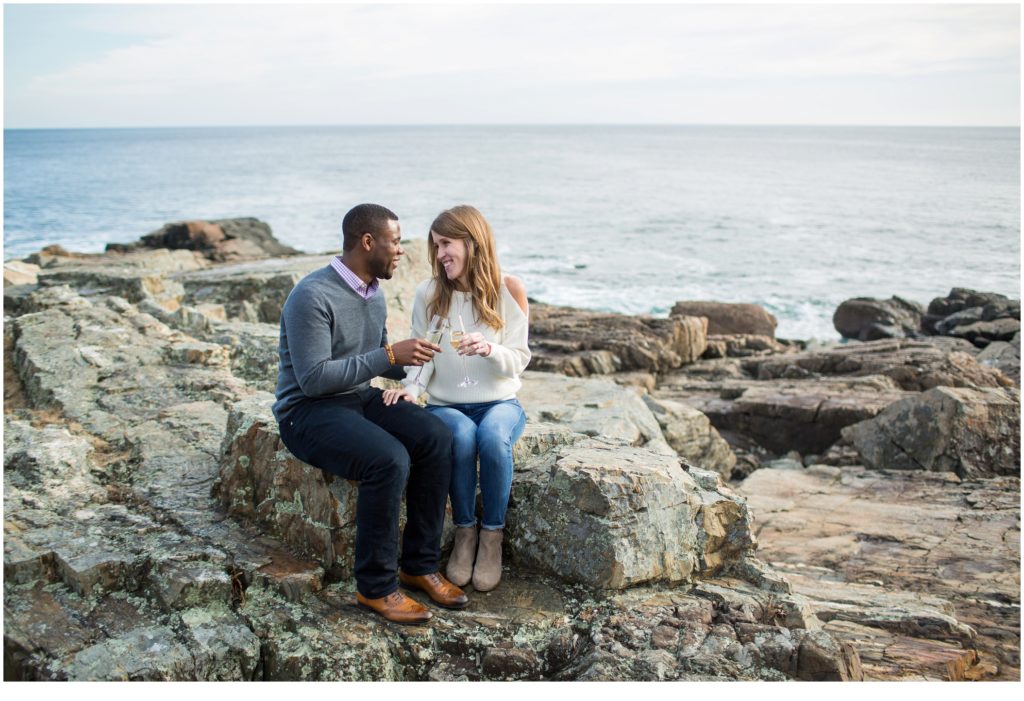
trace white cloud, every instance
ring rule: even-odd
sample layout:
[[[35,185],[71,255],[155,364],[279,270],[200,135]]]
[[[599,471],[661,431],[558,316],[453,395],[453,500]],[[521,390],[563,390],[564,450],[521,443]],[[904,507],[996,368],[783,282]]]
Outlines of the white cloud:
[[[20,102],[42,109],[79,105],[85,112],[109,101],[125,108],[133,101],[164,101],[172,112],[182,100],[266,102],[269,115],[308,114],[311,121],[369,111],[371,105],[393,110],[390,121],[460,121],[456,115],[421,114],[404,96],[422,92],[423,84],[434,84],[448,102],[472,101],[477,93],[540,91],[570,86],[612,91],[629,85],[631,99],[644,99],[634,88],[649,83],[676,83],[681,91],[695,81],[745,81],[853,76],[904,77],[971,71],[1003,71],[1019,75],[1019,7],[1007,6],[629,6],[323,5],[299,6],[248,5],[111,8],[103,29],[149,37],[140,43],[58,71],[35,76],[24,95],[7,95],[8,118],[19,115]]]

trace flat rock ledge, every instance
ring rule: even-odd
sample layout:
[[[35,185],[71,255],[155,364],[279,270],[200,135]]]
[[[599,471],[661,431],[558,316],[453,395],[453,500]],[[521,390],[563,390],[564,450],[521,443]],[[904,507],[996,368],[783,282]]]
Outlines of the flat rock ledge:
[[[753,473],[738,488],[758,515],[759,556],[785,575],[795,591],[806,596],[827,630],[858,648],[866,679],[948,680],[977,679],[1020,680],[1020,478],[1015,476],[960,478],[951,472],[902,471],[816,465],[800,470],[761,469]]]

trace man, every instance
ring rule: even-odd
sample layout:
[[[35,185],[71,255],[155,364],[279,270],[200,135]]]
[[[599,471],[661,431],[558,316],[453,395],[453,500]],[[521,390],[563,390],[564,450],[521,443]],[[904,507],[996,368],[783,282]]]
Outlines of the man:
[[[460,609],[469,603],[464,593],[437,573],[443,520],[450,479],[452,435],[443,422],[413,403],[384,406],[381,390],[369,386],[371,378],[382,375],[401,379],[404,366],[427,363],[440,348],[417,338],[389,344],[385,328],[386,304],[378,279],[390,279],[403,253],[398,217],[385,207],[364,203],[353,208],[343,219],[343,254],[299,282],[286,301],[281,320],[279,373],[274,411],[284,444],[298,459],[346,479],[359,481],[356,524],[355,571],[358,604],[398,623],[419,624],[431,619],[431,611],[398,591],[398,585],[424,590],[436,604]],[[398,561],[399,515],[402,492],[407,491],[407,522],[402,538],[401,569]]]

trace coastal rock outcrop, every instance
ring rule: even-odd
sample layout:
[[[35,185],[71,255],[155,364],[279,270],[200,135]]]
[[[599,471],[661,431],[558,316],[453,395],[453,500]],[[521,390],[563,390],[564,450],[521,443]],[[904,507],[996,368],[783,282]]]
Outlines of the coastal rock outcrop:
[[[962,352],[962,346],[944,347],[931,340],[894,339],[841,345],[822,351],[811,351],[786,355],[750,359],[742,363],[743,370],[760,380],[822,376],[856,377],[883,376],[889,378],[902,389],[908,391],[922,391],[939,386],[962,387],[1008,387],[1013,385],[1001,373],[979,364],[971,354]]]
[[[929,305],[927,312],[922,319],[922,327],[927,333],[966,337],[965,329],[977,323],[1007,320],[1020,321],[1020,300],[1011,299],[1001,294],[980,292],[964,288],[953,288],[947,296],[933,299]],[[990,337],[983,333],[974,333],[972,341],[981,348],[991,340],[1009,340],[997,337],[1007,333],[1012,323],[1002,327],[998,333]]]
[[[432,627],[400,628],[355,609],[351,579],[335,580],[345,556],[346,511],[352,485],[328,481],[282,452],[267,417],[269,398],[254,381],[274,350],[275,324],[233,318],[228,299],[194,298],[189,275],[212,266],[189,250],[150,255],[167,267],[147,266],[137,252],[85,259],[54,257],[5,321],[5,676],[10,679],[234,679],[708,679],[858,678],[857,652],[824,633],[805,601],[752,555],[751,517],[743,502],[720,483],[717,474],[684,465],[672,454],[647,450],[661,431],[640,397],[626,389],[645,412],[651,440],[639,446],[579,434],[564,425],[533,423],[515,449],[525,467],[516,486],[519,530],[509,545],[511,567],[498,591],[476,596],[469,610],[445,613]],[[575,527],[589,529],[592,544],[614,550],[604,567],[589,568],[560,559],[573,550]],[[229,516],[219,500],[230,492],[234,509],[250,508],[248,519]],[[557,554],[537,537],[564,538]],[[242,353],[231,346],[253,342],[260,350]],[[632,538],[642,551],[621,547]],[[273,462],[278,472],[256,470]]]
[[[707,322],[695,317],[660,318],[596,312],[534,303],[531,307],[530,345],[533,356],[530,367],[535,370],[557,372],[576,377],[625,371],[663,372],[695,361],[704,353],[707,343]]]
[[[169,223],[157,230],[141,237],[137,242],[130,244],[107,244],[107,251],[124,252],[142,249],[184,249],[198,252],[213,262],[226,262],[282,256],[297,255],[300,251],[282,244],[274,238],[269,225],[255,218],[235,218],[208,221],[198,220]]]
[[[986,389],[938,387],[894,403],[874,418],[845,428],[842,435],[855,446],[867,466],[881,469],[951,471],[965,479],[1001,475],[1020,475],[1021,464],[1020,443],[1020,392],[1015,389]]]
[[[792,352],[797,350],[794,346],[786,345],[769,336],[746,334],[717,335],[709,334],[706,350],[702,357],[708,359],[728,357],[747,357],[759,355]]]
[[[762,307],[754,304],[728,303],[709,301],[677,301],[670,312],[671,317],[704,317],[708,319],[707,333],[711,335],[735,335],[739,334],[763,336],[774,339],[777,319]]]
[[[867,341],[889,338],[915,337],[919,335],[922,316],[925,311],[922,305],[893,295],[889,300],[881,300],[870,298],[856,298],[844,301],[837,309],[833,317],[833,323],[837,331],[845,338]]]
[[[976,354],[980,363],[999,369],[1020,387],[1020,301],[995,293],[985,293],[963,288],[953,288],[947,296],[933,299],[921,323],[922,330],[926,333],[963,339],[974,347],[984,349]]]
[[[887,377],[832,378],[752,380],[748,376],[706,379],[680,373],[664,377],[652,396],[659,401],[674,401],[688,405],[704,414],[718,431],[728,435],[739,434],[780,455],[794,449],[802,454],[819,454],[840,439],[842,428],[874,416],[906,393]]]

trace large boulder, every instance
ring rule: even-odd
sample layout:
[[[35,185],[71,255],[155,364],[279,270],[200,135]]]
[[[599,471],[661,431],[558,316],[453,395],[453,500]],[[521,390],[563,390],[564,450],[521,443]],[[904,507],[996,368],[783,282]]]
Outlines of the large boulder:
[[[888,300],[881,300],[870,298],[856,298],[845,301],[839,305],[833,317],[833,323],[837,331],[845,338],[867,341],[889,338],[915,337],[919,334],[920,321],[925,309],[920,304],[894,296]]]
[[[965,310],[977,308],[983,310],[981,314],[989,320],[1002,317],[1020,318],[1020,302],[1001,294],[980,292],[965,288],[952,288],[948,296],[934,298],[929,305],[927,312],[926,326],[934,320],[946,318],[954,314]]]
[[[671,310],[670,317],[686,316],[704,317],[708,319],[707,333],[713,335],[749,334],[774,338],[778,320],[762,307],[754,304],[711,302],[713,301],[677,301]]]
[[[625,446],[619,442],[589,439],[542,454],[516,468],[507,524],[508,545],[515,560],[549,573],[565,581],[600,589],[618,589],[654,581],[676,583],[714,574],[752,553],[755,546],[746,505],[723,485],[718,474],[679,464],[679,459]]]
[[[236,404],[229,413],[222,451],[220,475],[214,487],[214,495],[219,498],[229,514],[279,538],[297,553],[318,562],[326,570],[335,570],[339,575],[351,576],[354,561],[356,484],[333,476],[296,459],[281,442],[277,424],[270,409],[274,396],[262,393]]]
[[[947,297],[933,299],[921,321],[921,328],[926,333],[963,338],[982,348],[994,341],[1008,341],[1020,328],[1020,301],[995,293],[985,293],[963,288],[953,288]]]
[[[564,373],[573,377],[636,370],[659,373],[696,361],[705,352],[707,341],[706,322],[694,317],[658,318],[589,311],[565,307],[557,307],[536,303],[531,306],[530,343],[533,356],[530,367],[535,370]]]
[[[1020,392],[1014,389],[983,389],[938,387],[895,403],[876,417],[843,429],[843,437],[852,442],[869,467],[880,469],[951,471],[965,477],[1020,474]]]

